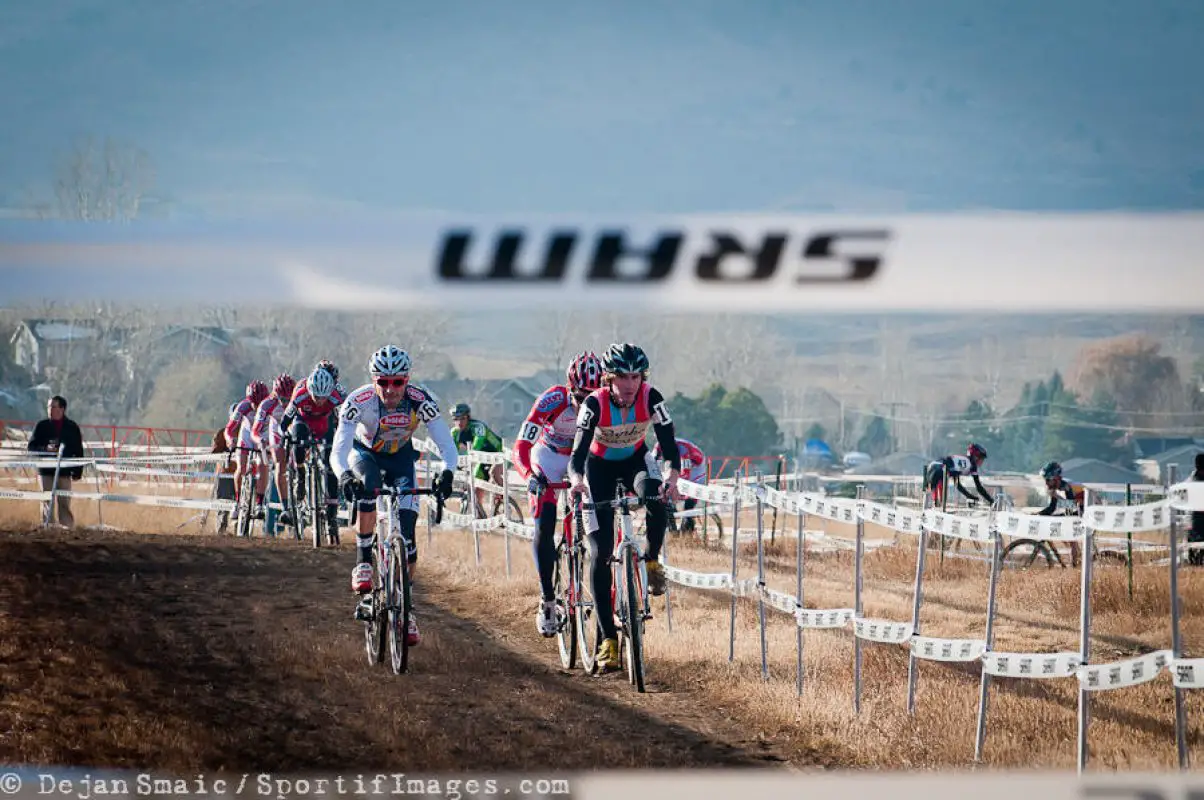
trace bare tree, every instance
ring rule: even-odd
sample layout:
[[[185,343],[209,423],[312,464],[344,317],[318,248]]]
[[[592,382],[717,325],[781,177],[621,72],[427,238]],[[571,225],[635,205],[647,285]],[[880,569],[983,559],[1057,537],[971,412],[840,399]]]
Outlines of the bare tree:
[[[138,216],[143,199],[155,183],[155,169],[145,150],[107,137],[101,145],[89,136],[76,141],[71,151],[59,162],[55,184],[56,203],[53,210],[56,216],[66,219],[89,221],[130,221]]]

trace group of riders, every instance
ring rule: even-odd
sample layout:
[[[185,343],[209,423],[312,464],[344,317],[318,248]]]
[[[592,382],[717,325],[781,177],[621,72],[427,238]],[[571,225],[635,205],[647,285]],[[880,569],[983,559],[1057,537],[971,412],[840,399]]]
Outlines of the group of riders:
[[[455,432],[444,418],[434,393],[411,379],[411,358],[403,349],[388,344],[372,354],[367,365],[371,381],[350,392],[339,382],[339,370],[325,359],[299,382],[286,373],[276,376],[270,389],[259,379],[248,384],[245,397],[233,404],[224,433],[228,447],[238,455],[233,484],[239,492],[251,451],[260,454],[252,516],[261,520],[270,463],[280,498],[285,496],[286,447],[303,463],[309,447],[321,447],[328,489],[326,511],[331,528],[337,530],[339,500],[356,504],[356,559],[350,588],[357,594],[356,619],[368,618],[378,491],[384,484],[416,489],[414,432],[424,424],[444,466],[433,487],[440,499],[451,497],[458,456],[465,451],[502,452],[502,439],[461,402],[451,409]],[[644,556],[650,595],[664,595],[667,583],[659,557],[668,523],[668,509],[679,501],[678,478],[705,484],[707,458],[696,445],[677,436],[664,395],[647,380],[650,366],[646,353],[634,343],[614,343],[600,356],[588,351],[577,354],[567,366],[564,380],[539,394],[518,430],[512,464],[526,484],[536,531],[533,546],[541,597],[535,623],[541,636],[553,637],[563,623],[555,598],[557,496],[553,487],[567,484],[570,497],[613,498],[618,487],[645,495],[647,547]],[[610,606],[612,576],[609,563],[615,544],[612,506],[587,505],[582,512],[592,559],[590,579],[602,634],[596,659],[603,670],[619,669],[618,636]],[[949,481],[968,499],[994,505],[995,499],[982,484],[979,469],[988,456],[984,447],[971,443],[965,455],[951,455],[928,464],[922,485],[934,507],[943,508]],[[1064,480],[1060,464],[1050,461],[1041,471],[1052,500],[1039,514],[1048,515],[1069,504],[1082,514],[1084,487]],[[418,496],[398,497],[399,521],[413,577],[417,559]],[[474,477],[501,485],[503,464],[480,464]],[[412,614],[407,625],[410,646],[420,643],[419,627]],[[973,478],[978,497],[961,485],[963,474]],[[640,472],[648,478],[641,487],[635,485]],[[656,444],[647,445],[649,427]],[[478,488],[477,503],[483,503],[483,489]],[[287,508],[280,521],[289,525]],[[687,497],[686,510],[697,502]]]
[[[366,619],[370,613],[377,492],[384,484],[416,489],[414,432],[423,424],[444,466],[432,487],[442,501],[451,496],[458,456],[465,451],[502,452],[502,439],[486,423],[472,418],[468,404],[458,403],[450,411],[456,430],[447,424],[434,393],[412,379],[409,353],[391,344],[374,351],[367,364],[371,381],[350,392],[339,382],[339,369],[329,360],[320,361],[300,382],[287,374],[277,375],[270,388],[260,379],[249,382],[245,396],[231,406],[223,438],[237,458],[233,476],[236,494],[253,451],[259,461],[251,518],[262,519],[271,463],[279,497],[285,497],[287,452],[291,448],[302,465],[310,447],[321,447],[326,472],[328,524],[337,531],[339,500],[356,506],[356,562],[352,572],[352,591],[359,596],[355,618]],[[557,487],[567,484],[570,497],[613,498],[618,486],[643,494],[646,502],[647,551],[643,554],[650,595],[664,595],[666,580],[659,557],[668,524],[668,510],[679,502],[678,477],[705,484],[708,459],[693,442],[677,437],[664,395],[647,381],[650,365],[646,353],[634,343],[615,343],[600,356],[588,351],[577,354],[567,366],[564,382],[549,387],[537,397],[518,431],[512,465],[527,486],[535,532],[533,547],[541,595],[535,623],[540,634],[552,638],[564,622],[555,602],[553,580],[556,558]],[[612,507],[601,505],[582,508],[592,560],[590,579],[602,634],[597,656],[599,666],[607,671],[620,668],[618,636],[610,606],[612,576],[608,563],[615,545]],[[418,496],[397,497],[399,522],[413,579],[417,558]],[[501,485],[503,464],[477,466],[476,478]],[[422,638],[412,613],[408,622],[408,644],[417,645]],[[281,524],[291,524],[288,508],[279,515]],[[685,497],[684,509],[692,509],[698,501]],[[681,530],[690,531],[694,520],[686,518]],[[639,473],[647,475],[641,486],[635,486]],[[477,504],[483,503],[483,489],[478,487]],[[651,427],[655,446],[645,441]]]
[[[933,508],[945,508],[946,495],[945,490],[950,480],[963,496],[975,504],[981,499],[989,506],[994,506],[996,498],[982,485],[979,470],[987,458],[987,450],[977,443],[970,443],[965,455],[952,455],[930,462],[924,473],[923,488]],[[1049,516],[1059,512],[1082,516],[1086,499],[1085,487],[1081,484],[1072,483],[1064,478],[1062,465],[1056,461],[1049,461],[1042,468],[1040,474],[1050,495],[1050,502],[1036,514]],[[1073,566],[1079,566],[1080,544],[1071,540],[1070,545]],[[972,477],[977,495],[966,489],[961,482],[963,474]]]

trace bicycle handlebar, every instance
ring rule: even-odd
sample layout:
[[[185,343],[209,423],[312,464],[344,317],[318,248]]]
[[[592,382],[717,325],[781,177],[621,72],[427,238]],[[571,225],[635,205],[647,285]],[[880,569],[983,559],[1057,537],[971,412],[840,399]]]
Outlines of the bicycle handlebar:
[[[388,496],[393,497],[427,495],[433,495],[436,500],[436,513],[434,524],[437,525],[441,523],[444,505],[444,500],[434,487],[423,488],[419,487],[403,489],[391,486],[374,489],[373,497]],[[349,524],[354,525],[358,515],[358,503],[352,503],[349,519]]]

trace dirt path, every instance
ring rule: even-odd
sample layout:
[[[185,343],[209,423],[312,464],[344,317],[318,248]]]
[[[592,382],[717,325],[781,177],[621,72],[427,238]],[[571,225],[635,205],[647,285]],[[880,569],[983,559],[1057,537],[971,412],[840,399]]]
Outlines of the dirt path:
[[[361,626],[351,619],[351,595],[346,589],[350,550],[314,552],[308,546],[224,538],[91,532],[0,532],[0,762],[193,770],[410,768],[414,770],[722,766],[780,766],[784,759],[764,742],[744,741],[739,727],[689,698],[654,683],[647,695],[637,696],[623,678],[592,679],[562,671],[552,648],[531,648],[530,619],[491,620],[488,595],[425,584],[418,600],[425,641],[414,653],[414,673],[399,677],[367,664]]]

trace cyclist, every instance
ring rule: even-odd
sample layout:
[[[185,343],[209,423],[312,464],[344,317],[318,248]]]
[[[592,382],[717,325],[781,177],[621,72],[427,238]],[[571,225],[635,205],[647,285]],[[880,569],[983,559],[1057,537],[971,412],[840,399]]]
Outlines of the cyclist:
[[[707,484],[708,470],[707,457],[701,449],[691,441],[677,436],[676,441],[681,462],[681,473],[685,480],[695,484],[703,485]],[[689,533],[695,531],[695,517],[688,517],[683,520],[680,530],[684,533]],[[699,501],[695,498],[684,497],[683,510],[688,511],[696,507]],[[662,449],[658,440],[653,450],[653,455],[663,461]]]
[[[578,410],[586,397],[601,387],[603,367],[601,360],[592,352],[585,351],[575,356],[567,368],[565,385],[552,385],[537,398],[521,426],[514,449],[514,466],[520,477],[528,482],[531,514],[535,521],[536,532],[533,547],[541,594],[541,604],[536,616],[537,631],[545,637],[554,636],[562,623],[557,614],[553,581],[556,558],[556,495],[547,485],[563,481],[574,440]]]
[[[972,502],[977,502],[979,498],[965,489],[961,483],[961,475],[966,474],[972,477],[978,494],[990,505],[994,504],[994,498],[982,484],[978,470],[987,458],[987,452],[983,447],[975,443],[970,443],[965,456],[957,455],[950,455],[930,463],[925,471],[923,489],[928,492],[936,508],[942,507],[947,481],[952,478],[958,491]]]
[[[263,381],[256,379],[248,382],[244,398],[231,405],[224,432],[227,446],[236,451],[236,465],[234,475],[235,497],[235,508],[238,508],[243,476],[247,470],[248,453],[256,448],[251,436],[251,428],[258,407],[268,396],[268,387]],[[256,519],[256,512],[262,517],[261,507],[266,486],[266,466],[260,463],[255,488],[257,503],[251,517]]]
[[[1050,503],[1036,514],[1041,515],[1055,515],[1059,510],[1065,515],[1083,516],[1085,504],[1085,487],[1080,484],[1074,484],[1064,479],[1062,466],[1057,461],[1050,461],[1041,469],[1041,475],[1050,494]],[[1072,566],[1078,567],[1080,561],[1081,547],[1077,541],[1072,540],[1070,543]]]
[[[295,379],[287,373],[282,373],[274,379],[271,394],[258,406],[251,432],[252,439],[260,448],[265,465],[271,459],[273,464],[278,498],[283,502],[287,495],[286,468],[280,424],[281,417],[295,387]],[[292,523],[291,515],[285,508],[279,516],[279,523],[286,526]],[[263,507],[258,510],[256,518],[263,518]]]
[[[676,482],[680,471],[680,456],[677,451],[673,424],[662,393],[648,383],[649,360],[643,350],[632,343],[612,344],[603,356],[603,386],[587,396],[577,414],[577,430],[570,458],[571,492],[575,497],[587,492],[597,503],[613,499],[620,482],[636,494],[658,492],[663,503],[677,502]],[[617,633],[611,601],[611,573],[609,561],[614,551],[614,509],[604,506],[584,514],[592,558],[591,587],[597,608],[597,618],[604,637],[599,646],[598,662],[603,669],[619,668]],[[663,595],[667,584],[659,557],[667,523],[666,507],[659,502],[649,502],[646,509],[648,549],[644,556],[650,594]],[[671,466],[662,483],[659,465],[644,442],[648,426],[652,425]],[[647,476],[647,486],[633,486],[635,475],[643,471]]]
[[[331,418],[347,395],[346,388],[337,382],[337,371],[325,368],[331,362],[319,362],[309,376],[298,382],[279,423],[287,444],[295,453],[296,461],[302,471],[310,444],[321,447],[324,452],[322,462],[327,463],[334,432]],[[338,485],[333,473],[326,469],[327,496],[325,512],[330,530],[338,531]]]
[[[1189,545],[1199,545],[1204,544],[1204,512],[1198,511],[1191,511],[1191,524],[1188,536]],[[1194,460],[1194,470],[1188,480],[1193,481],[1204,481],[1204,453],[1196,453]],[[1190,565],[1197,566],[1204,564],[1204,549],[1197,548],[1188,550],[1188,561]]]
[[[458,403],[453,408],[451,414],[457,426],[453,434],[459,453],[464,453],[470,450],[481,452],[503,452],[503,440],[486,423],[472,418],[470,407],[465,403]],[[499,486],[503,485],[503,464],[499,463],[494,465],[478,464],[474,473],[476,479],[480,481],[491,481]],[[494,493],[493,510],[490,515],[496,514],[501,506],[503,498],[500,493]],[[476,505],[478,509],[483,508],[484,488],[476,488]]]
[[[376,516],[375,490],[382,486],[382,480],[406,488],[416,488],[415,463],[419,457],[411,438],[421,422],[438,447],[445,466],[435,487],[442,500],[450,496],[458,453],[448,427],[439,412],[437,397],[423,386],[410,383],[411,360],[406,351],[388,344],[372,354],[367,365],[373,381],[358,388],[342,403],[329,462],[339,481],[339,495],[358,505],[357,561],[352,574],[352,591],[361,595],[356,608],[356,619],[365,620],[371,615],[369,593],[371,588]],[[417,556],[415,531],[418,515],[418,496],[397,497],[401,530],[413,579]],[[420,632],[412,614],[408,622],[407,640],[412,647],[420,642]]]

